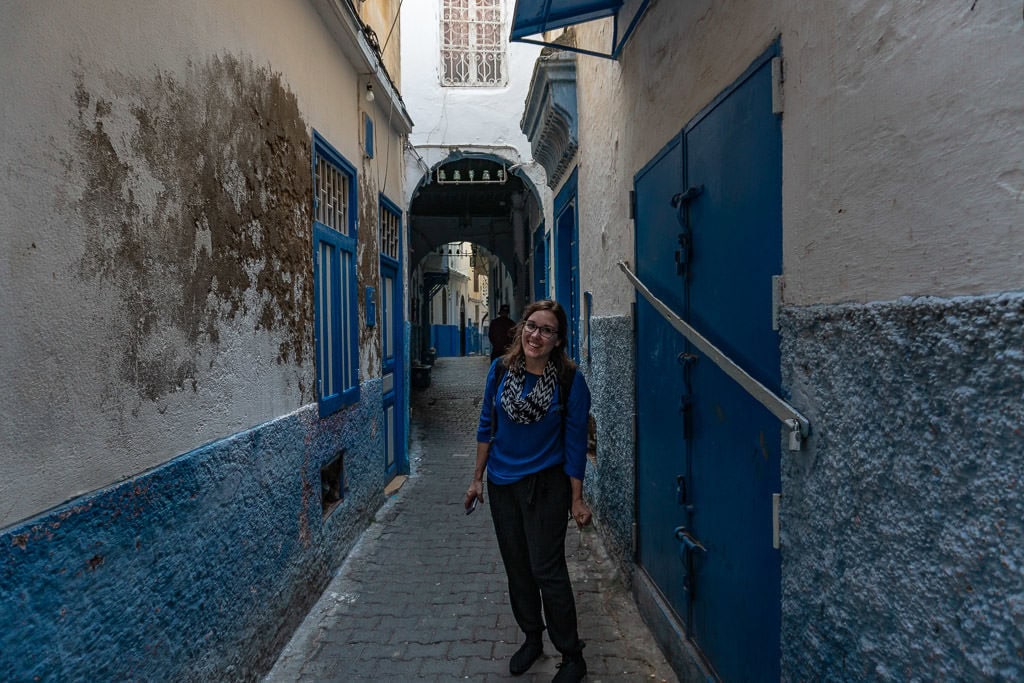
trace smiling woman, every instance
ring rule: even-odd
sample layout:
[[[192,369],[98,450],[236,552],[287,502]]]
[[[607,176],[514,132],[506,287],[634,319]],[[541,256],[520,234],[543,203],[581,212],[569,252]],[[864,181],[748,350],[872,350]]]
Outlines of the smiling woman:
[[[486,470],[488,495],[492,502],[492,518],[508,581],[509,596],[514,616],[525,635],[524,643],[509,661],[510,674],[523,674],[543,652],[542,633],[547,628],[551,642],[564,658],[554,681],[580,681],[588,671],[581,652],[585,644],[579,639],[575,603],[565,559],[566,516],[568,511],[579,526],[589,525],[592,513],[582,497],[586,460],[590,393],[586,383],[566,353],[567,318],[564,309],[553,300],[533,302],[525,310],[508,351],[493,362],[487,379],[477,434],[478,449],[474,477],[464,499],[467,510],[483,500],[483,477]]]

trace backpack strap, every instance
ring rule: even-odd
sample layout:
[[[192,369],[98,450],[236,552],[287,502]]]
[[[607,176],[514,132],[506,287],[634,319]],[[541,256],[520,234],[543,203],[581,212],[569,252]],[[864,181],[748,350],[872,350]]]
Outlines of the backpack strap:
[[[497,411],[496,406],[500,395],[499,390],[502,380],[508,370],[503,359],[498,361],[495,371],[494,394],[491,409],[491,441],[494,442],[497,426]]]
[[[561,411],[561,435],[564,448],[565,434],[565,428],[567,416],[569,396],[573,385],[577,369],[573,367],[560,378],[559,393],[559,400]]]

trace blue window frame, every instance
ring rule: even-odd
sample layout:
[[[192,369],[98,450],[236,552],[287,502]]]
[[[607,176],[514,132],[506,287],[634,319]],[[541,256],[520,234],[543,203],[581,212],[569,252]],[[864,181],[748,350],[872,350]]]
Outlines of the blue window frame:
[[[579,336],[580,307],[579,294],[578,226],[577,193],[577,170],[574,169],[554,200],[554,219],[555,235],[554,239],[555,297],[565,310],[568,320],[568,353],[576,361],[580,361]]]
[[[316,351],[317,395],[320,416],[325,416],[359,400],[358,316],[356,266],[357,228],[356,216],[357,194],[356,170],[314,129],[312,162],[314,193],[313,248],[315,337]]]

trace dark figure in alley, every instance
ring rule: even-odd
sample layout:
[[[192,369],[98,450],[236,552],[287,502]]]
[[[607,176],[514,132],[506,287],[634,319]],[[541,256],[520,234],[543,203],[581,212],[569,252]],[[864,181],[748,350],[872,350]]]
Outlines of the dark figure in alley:
[[[587,671],[578,634],[575,600],[565,558],[565,542],[569,511],[580,528],[590,523],[592,514],[582,495],[586,461],[588,416],[591,402],[589,387],[565,351],[567,322],[564,309],[554,301],[546,300],[528,305],[507,352],[490,364],[477,431],[477,459],[472,481],[464,499],[468,514],[483,498],[483,477],[486,470],[493,524],[507,576],[510,601],[514,617],[525,635],[525,642],[510,659],[509,670],[514,675],[524,674],[543,652],[542,635],[546,626],[549,638],[563,658],[553,682],[581,681]]]
[[[487,334],[491,344],[491,361],[506,354],[512,342],[512,334],[516,323],[509,317],[510,309],[508,304],[502,304],[499,309],[499,315],[491,323]]]

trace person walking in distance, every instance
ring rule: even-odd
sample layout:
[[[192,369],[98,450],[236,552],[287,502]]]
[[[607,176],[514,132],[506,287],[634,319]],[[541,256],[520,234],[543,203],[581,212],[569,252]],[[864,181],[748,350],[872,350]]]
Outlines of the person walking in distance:
[[[511,609],[526,639],[508,662],[511,675],[524,674],[543,652],[542,633],[546,627],[549,639],[563,657],[553,683],[582,681],[587,671],[578,634],[576,606],[565,557],[567,512],[581,528],[591,522],[592,513],[582,496],[586,462],[588,416],[592,399],[586,381],[566,352],[567,322],[565,311],[556,301],[544,300],[528,305],[507,352],[492,362],[486,382],[477,435],[477,456],[473,478],[464,498],[467,513],[484,501],[483,480],[486,470],[492,520],[507,577]]]
[[[509,316],[510,309],[508,304],[502,304],[499,309],[499,313],[498,317],[492,320],[488,330],[488,335],[492,348],[490,357],[492,361],[500,356],[505,354],[512,341],[512,335],[515,323]]]

